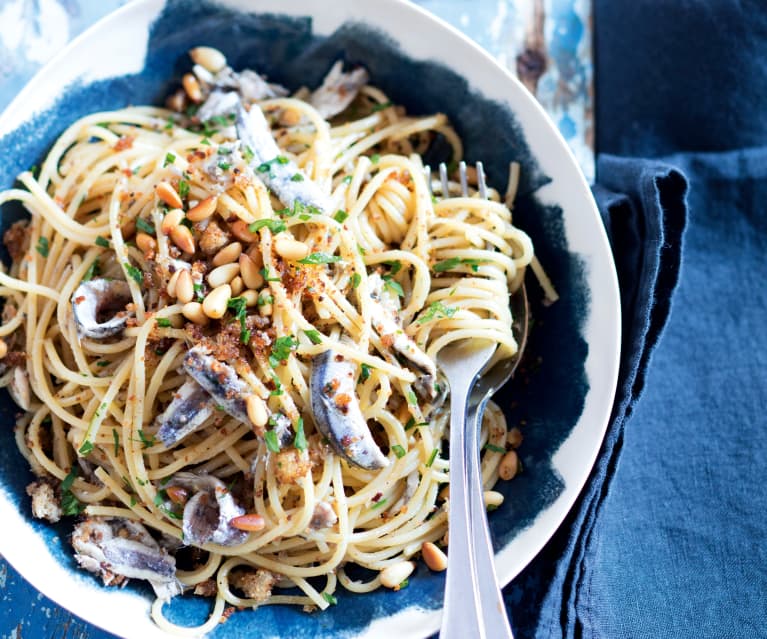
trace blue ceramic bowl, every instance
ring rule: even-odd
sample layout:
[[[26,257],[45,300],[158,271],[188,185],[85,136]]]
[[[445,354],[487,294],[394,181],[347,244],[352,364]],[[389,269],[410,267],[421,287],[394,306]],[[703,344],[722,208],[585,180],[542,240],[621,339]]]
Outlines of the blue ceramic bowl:
[[[527,359],[528,364],[496,399],[513,425],[524,421],[525,442],[520,451],[524,472],[512,482],[499,484],[507,499],[490,517],[499,575],[505,583],[518,574],[556,530],[584,484],[597,453],[608,420],[617,374],[619,335],[619,308],[615,273],[603,228],[588,188],[563,140],[535,101],[520,84],[468,39],[418,8],[400,0],[361,3],[345,0],[331,3],[229,0],[213,4],[178,0],[144,0],[130,4],[91,28],[37,75],[0,118],[0,189],[10,188],[21,171],[40,161],[59,134],[74,120],[89,113],[137,104],[159,103],[188,66],[187,49],[202,44],[220,48],[234,68],[253,67],[289,88],[317,85],[332,62],[339,58],[366,66],[375,84],[413,113],[446,112],[464,141],[467,161],[483,160],[490,182],[504,188],[509,160],[521,162],[522,175],[514,222],[531,235],[538,255],[562,296],[554,306],[542,307],[537,286],[530,284],[534,322]],[[77,615],[120,636],[164,637],[149,619],[150,592],[138,583],[120,591],[102,588],[95,579],[76,568],[67,540],[68,525],[52,527],[33,521],[24,489],[32,476],[16,447],[10,425],[17,409],[3,393],[0,408],[6,428],[0,430],[0,516],[7,524],[0,542],[0,552],[42,592]],[[362,596],[340,591],[337,606],[310,616],[295,608],[274,606],[239,612],[212,633],[222,637],[375,637],[396,631],[399,637],[423,637],[437,630],[445,577],[420,567],[402,592],[383,590]],[[171,605],[167,616],[177,623],[198,624],[207,616],[209,602],[182,597]],[[25,212],[5,204],[0,221],[3,230]]]

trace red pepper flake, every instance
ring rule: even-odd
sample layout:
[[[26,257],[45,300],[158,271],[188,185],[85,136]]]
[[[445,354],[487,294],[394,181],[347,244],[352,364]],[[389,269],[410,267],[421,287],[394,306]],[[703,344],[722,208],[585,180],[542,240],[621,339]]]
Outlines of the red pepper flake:
[[[135,137],[129,135],[127,136],[121,136],[118,140],[113,147],[115,151],[120,151],[132,148]]]

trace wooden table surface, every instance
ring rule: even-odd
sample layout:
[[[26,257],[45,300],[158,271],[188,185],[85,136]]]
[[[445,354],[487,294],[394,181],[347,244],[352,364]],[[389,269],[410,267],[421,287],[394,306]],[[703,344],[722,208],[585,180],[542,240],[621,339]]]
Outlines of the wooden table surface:
[[[447,21],[476,41],[507,67],[515,71],[523,82],[538,98],[570,145],[590,183],[594,175],[590,0],[417,0],[418,4]],[[127,0],[0,0],[0,111],[10,102],[37,70],[70,40],[103,16],[124,4]],[[0,639],[106,639],[112,636],[71,615],[29,585],[4,559],[0,556]]]

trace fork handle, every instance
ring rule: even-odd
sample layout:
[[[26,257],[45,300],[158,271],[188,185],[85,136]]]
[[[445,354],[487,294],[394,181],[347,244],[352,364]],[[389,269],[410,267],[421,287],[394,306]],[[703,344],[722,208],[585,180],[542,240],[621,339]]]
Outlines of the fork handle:
[[[468,483],[465,454],[468,389],[458,387],[451,390],[450,445],[450,462],[449,485],[450,494],[449,513],[449,549],[443,614],[439,639],[485,639],[477,581],[474,566],[474,557],[469,516]]]
[[[483,491],[479,454],[479,435],[487,397],[478,404],[473,404],[469,409],[466,447],[467,453],[471,458],[468,465],[470,472],[468,478],[470,525],[475,558],[475,567],[481,605],[481,612],[487,637],[494,639],[514,639],[512,634],[494,564],[494,552],[489,530],[486,509],[484,504]],[[450,540],[452,546],[452,536]]]

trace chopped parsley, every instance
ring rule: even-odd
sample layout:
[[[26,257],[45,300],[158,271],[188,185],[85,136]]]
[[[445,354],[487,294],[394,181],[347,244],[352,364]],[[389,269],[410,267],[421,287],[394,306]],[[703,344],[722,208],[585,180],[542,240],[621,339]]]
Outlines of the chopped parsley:
[[[276,374],[272,373],[272,380],[276,388],[270,392],[270,396],[281,396],[284,392],[282,384]]]
[[[184,179],[179,181],[178,189],[178,193],[181,198],[185,198],[189,195],[190,187],[189,182]]]
[[[99,367],[106,367],[110,365],[111,363],[110,361],[106,360],[100,360],[96,362],[96,365]]]
[[[392,279],[392,275],[387,275],[383,277],[384,283],[384,288],[399,296],[404,297],[404,291],[400,283]]]
[[[89,440],[85,440],[81,446],[78,451],[82,455],[87,455],[93,451],[94,447],[93,443]]]
[[[224,171],[226,171],[230,169],[232,165],[230,162],[223,161],[219,161],[217,164],[218,167]]]
[[[114,428],[113,427],[112,432],[114,444],[114,455],[118,457],[120,447],[119,444],[119,435],[116,429]]]
[[[268,304],[272,304],[274,300],[273,296],[270,294],[260,294],[257,300],[257,306],[264,306]]]
[[[343,210],[339,210],[334,214],[333,219],[339,223],[343,223],[348,217],[349,216],[347,212]]]
[[[407,400],[409,404],[417,404],[417,398],[415,394],[412,390],[408,390],[407,395]]]
[[[293,349],[299,344],[293,336],[282,336],[284,337],[277,338],[272,346],[272,350],[269,358],[269,363],[272,368],[275,368],[288,358]]]
[[[49,254],[49,240],[45,237],[40,237],[37,244],[36,249],[39,254],[45,258],[47,258]]]
[[[145,449],[150,448],[155,445],[155,438],[152,434],[148,437],[140,428],[137,432],[139,436],[140,440],[142,444],[142,448]]]
[[[263,267],[260,272],[267,282],[268,281],[281,281],[281,278],[279,276],[275,277],[272,277],[268,269],[269,268]]]
[[[426,464],[426,467],[431,467],[434,462],[436,459],[439,453],[439,448],[434,448]]]
[[[242,150],[242,154],[245,160],[249,163],[253,160],[255,154],[254,153],[250,146],[246,145],[245,145]]]
[[[370,156],[370,160],[373,164],[377,164],[379,161],[381,156],[377,153],[374,154]]]
[[[280,453],[280,445],[279,440],[275,431],[269,430],[264,433],[264,440],[269,450],[274,453]]]
[[[362,278],[360,274],[355,272],[352,276],[351,280],[352,284],[352,288],[355,289],[360,285]]]
[[[426,312],[422,314],[420,318],[415,322],[418,324],[423,324],[432,320],[442,318],[451,318],[456,313],[458,309],[454,307],[445,307],[439,300],[431,303]]]
[[[109,248],[110,244],[109,245],[109,240],[101,236],[97,236],[95,243],[98,246],[105,248]]]
[[[384,499],[380,499],[371,506],[371,510],[375,510],[381,507],[387,503],[387,498],[382,498]]]
[[[70,490],[78,473],[78,465],[73,465],[71,469],[60,485],[61,495],[61,505],[63,514],[72,516],[79,515],[84,510],[85,505],[80,502]]]
[[[423,422],[417,423],[413,417],[411,416],[405,426],[405,431],[407,431],[415,427],[428,426],[428,422]]]
[[[279,233],[285,231],[287,227],[283,221],[278,219],[271,218],[267,219],[262,219],[252,223],[248,226],[249,232],[254,233],[261,229],[266,227],[273,233]]]
[[[201,302],[204,298],[204,288],[202,284],[200,283],[193,283],[193,290],[196,297]]]
[[[176,157],[173,153],[169,152],[167,152],[165,158],[164,162],[162,167],[166,167],[171,164],[174,164]]]
[[[339,256],[321,252],[317,252],[309,255],[305,258],[298,260],[298,264],[317,265],[339,262],[342,258]]]
[[[373,114],[374,113],[383,110],[392,106],[392,102],[388,101],[389,102],[379,103],[374,105],[372,109]]]
[[[491,443],[487,443],[484,448],[490,451],[497,453],[502,453],[500,454],[506,453],[506,449],[503,447],[498,446]]]
[[[209,146],[211,145],[211,141],[206,137],[205,137],[201,140],[200,144]]]
[[[371,368],[368,364],[362,363],[361,366],[361,372],[359,377],[358,382],[364,382],[368,380],[370,376]]]
[[[401,446],[396,444],[391,446],[391,450],[394,452],[397,457],[397,458],[401,458],[405,456],[406,454],[406,450]]]
[[[397,274],[401,270],[402,266],[401,262],[397,260],[387,261],[383,263],[390,266],[390,275],[393,276]]]
[[[354,176],[348,175],[342,179],[342,182],[346,184],[350,184]]]
[[[84,275],[81,281],[89,281],[100,274],[100,264],[98,258],[91,263],[91,264]]]
[[[147,221],[142,218],[136,218],[136,227],[141,231],[150,235],[155,235],[155,227]]]
[[[156,322],[158,326],[164,328],[168,328],[172,326],[170,319],[166,318],[157,318]]]
[[[246,345],[250,342],[251,332],[246,325],[247,316],[246,313],[246,297],[240,296],[238,297],[230,298],[227,303],[227,307],[239,322],[241,327],[240,334],[240,341]]]
[[[299,417],[295,430],[294,447],[300,451],[306,450],[307,446],[307,442],[306,437],[304,431],[303,419]]]
[[[141,284],[143,283],[143,274],[141,270],[127,262],[124,265],[124,266],[127,273],[136,283]]]
[[[408,587],[409,583],[409,579],[405,578],[397,587],[397,590],[401,590]]]
[[[289,162],[288,158],[284,156],[278,156],[270,160],[262,163],[257,167],[257,171],[261,173],[269,173],[271,170],[273,164],[276,163],[281,165],[285,165]]]
[[[304,177],[301,173],[296,173],[291,177],[291,181],[296,182],[300,182],[304,181]]]
[[[320,344],[322,341],[321,335],[318,330],[311,329],[304,331],[305,334],[310,340],[313,344]]]
[[[322,592],[324,593],[321,593],[326,602],[331,605],[335,605],[337,604],[337,600],[335,596],[327,592]]]
[[[454,257],[441,261],[435,264],[431,269],[435,272],[442,272],[454,270],[459,265],[463,264],[471,266],[472,272],[478,272],[478,265],[485,263],[485,260],[481,260],[472,258],[463,258]]]

